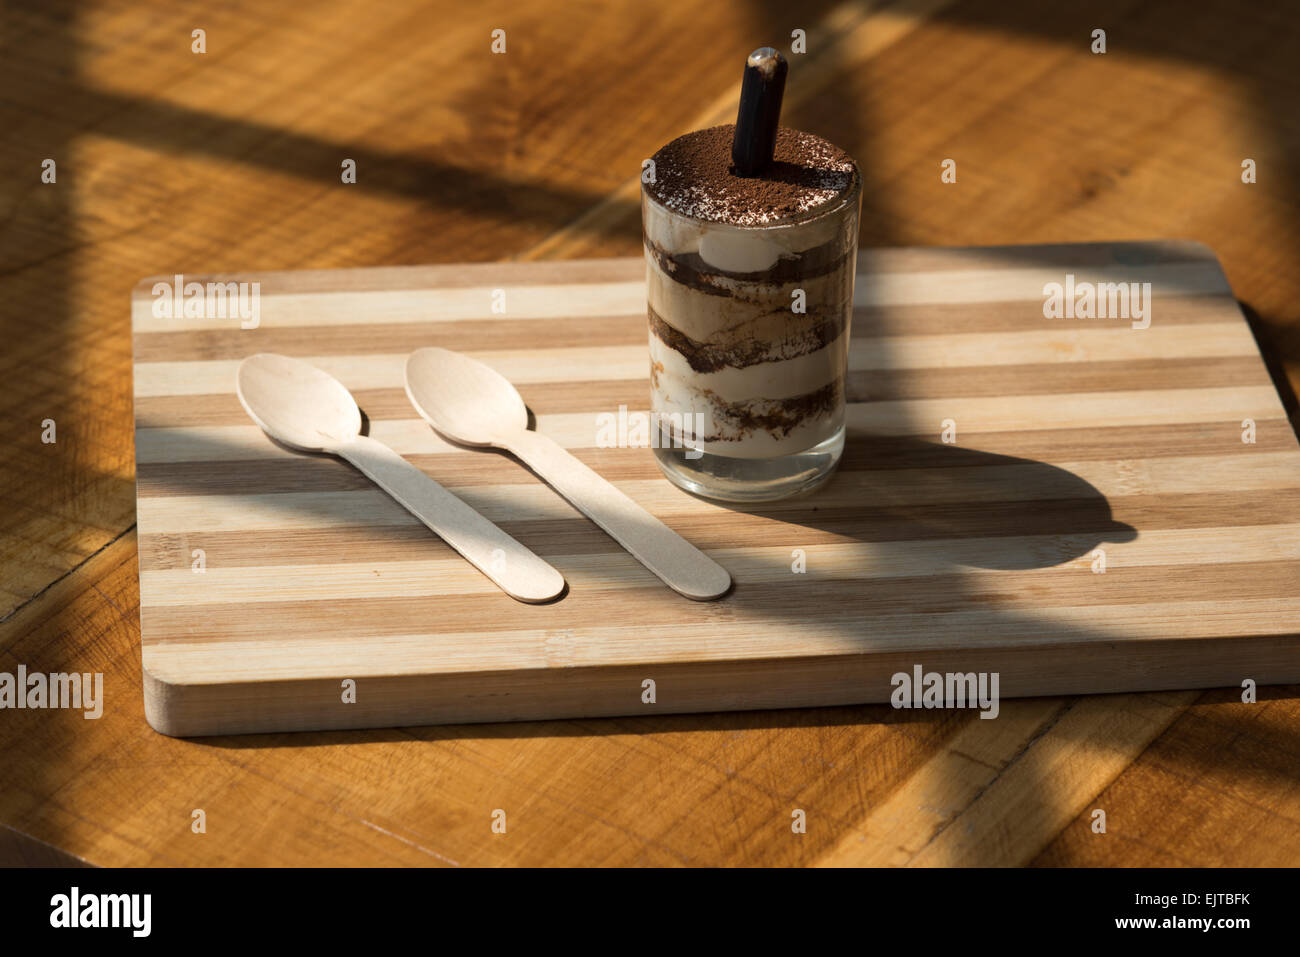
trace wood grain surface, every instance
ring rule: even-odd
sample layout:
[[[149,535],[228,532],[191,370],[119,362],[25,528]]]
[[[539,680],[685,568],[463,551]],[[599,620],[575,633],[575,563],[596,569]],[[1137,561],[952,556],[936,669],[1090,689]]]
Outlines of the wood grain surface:
[[[630,259],[303,273],[187,274],[181,284],[234,283],[259,290],[257,327],[229,311],[181,317],[176,279],[150,276],[134,289],[137,493],[145,709],[150,725],[173,736],[710,711],[887,701],[899,672],[997,673],[1001,698],[1300,681],[1300,447],[1213,252],[1189,242],[867,251],[860,256],[849,367],[846,456],[833,480],[812,495],[740,510],[700,500],[669,484],[645,447],[612,447],[600,424],[646,414],[649,392],[643,261]],[[570,591],[548,606],[520,606],[345,462],[282,448],[255,424],[235,397],[235,368],[248,354],[287,351],[364,396],[368,431],[560,570]],[[712,606],[682,600],[514,458],[454,445],[429,428],[404,395],[407,356],[432,344],[483,360],[518,386],[540,432],[613,479],[621,491],[709,551],[734,576],[733,592]],[[1070,276],[1083,283],[1138,285],[1135,318],[1098,299],[1100,316],[1044,318],[1043,287]],[[968,395],[983,371],[996,369],[1000,390]],[[991,452],[1011,433],[1022,441],[1016,456]],[[914,375],[962,369],[920,386]],[[1189,359],[1238,365],[1188,368]]]
[[[1295,117],[1300,30],[1289,5],[1112,1],[1073,5],[965,0],[863,4],[616,2],[558,9],[537,0],[460,5],[234,2],[207,10],[141,0],[5,6],[0,34],[0,284],[3,526],[0,530],[0,670],[103,671],[107,703],[97,722],[72,712],[0,711],[4,860],[80,859],[93,864],[703,864],[1009,863],[1050,865],[1300,863],[1299,710],[1294,686],[1265,687],[1252,706],[1231,689],[1006,701],[997,722],[965,712],[897,712],[881,706],[181,740],[155,734],[142,717],[129,293],[140,275],[638,255],[640,161],[681,131],[729,118],[744,52],[805,29],[809,47],[792,62],[785,119],[848,148],[864,167],[863,248],[1188,238],[1213,247],[1243,308],[1294,426],[1300,367],[1300,130]],[[1006,394],[1000,371],[957,365],[880,378],[901,400],[945,390],[975,399]],[[1229,385],[1253,368],[1250,355],[1179,356],[1143,388],[1177,389],[1185,375]],[[1196,428],[1172,420],[1145,440],[1168,456],[1197,455]],[[1005,431],[991,454],[1043,456],[1058,437]],[[1059,363],[1063,394],[1087,394],[1093,381],[1082,364]],[[1248,508],[1263,527],[1280,502],[1269,488],[1253,490]],[[224,413],[194,402],[189,416],[217,428]],[[489,52],[494,28],[508,30],[508,53]],[[1108,53],[1089,52],[1093,29],[1107,29]],[[339,182],[343,159],[357,160],[357,184]],[[1092,810],[1107,810],[1108,834],[1092,832]],[[190,52],[195,28],[207,30],[207,54]],[[807,812],[808,833],[791,833],[792,810]],[[957,183],[940,182],[943,159],[957,161]],[[508,833],[491,833],[493,810],[507,811]],[[57,183],[40,182],[44,159],[57,160]],[[59,441],[41,443],[42,421],[53,418]],[[1106,460],[1100,440],[1073,459]],[[195,808],[207,812],[207,834],[190,829]],[[1257,162],[1257,183],[1240,180],[1245,158]],[[1223,489],[1192,493],[1206,509]]]

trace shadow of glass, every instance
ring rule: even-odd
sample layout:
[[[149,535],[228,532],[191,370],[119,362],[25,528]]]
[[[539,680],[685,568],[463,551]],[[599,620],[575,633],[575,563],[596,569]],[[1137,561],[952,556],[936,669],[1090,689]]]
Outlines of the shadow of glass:
[[[1134,527],[1113,520],[1108,499],[1090,483],[1066,469],[1038,461],[907,437],[868,435],[850,431],[842,469],[825,488],[851,486],[861,495],[863,505],[828,508],[819,505],[818,491],[766,507],[721,507],[816,529],[847,540],[870,542],[908,541],[937,543],[954,566],[1015,570],[1051,567],[1082,557],[1101,544],[1131,542],[1138,536]],[[968,539],[979,539],[974,548],[962,546]]]

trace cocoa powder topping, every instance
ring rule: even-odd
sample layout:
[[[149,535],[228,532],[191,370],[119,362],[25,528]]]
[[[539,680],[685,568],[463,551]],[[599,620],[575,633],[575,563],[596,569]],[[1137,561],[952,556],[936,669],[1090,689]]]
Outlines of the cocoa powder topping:
[[[757,177],[740,177],[733,171],[731,153],[734,125],[728,124],[691,132],[668,143],[654,155],[655,182],[646,184],[648,191],[663,205],[683,215],[708,221],[741,226],[757,226],[809,212],[850,190],[857,176],[857,166],[847,153],[818,136],[787,128],[778,130],[773,162]]]

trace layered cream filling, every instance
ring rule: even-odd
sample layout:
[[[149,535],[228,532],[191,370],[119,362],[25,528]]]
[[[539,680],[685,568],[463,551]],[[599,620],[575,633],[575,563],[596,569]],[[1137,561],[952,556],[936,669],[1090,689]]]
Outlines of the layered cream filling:
[[[697,432],[691,444],[709,453],[742,458],[762,458],[799,452],[833,436],[842,424],[841,404],[830,389],[842,389],[849,337],[848,330],[819,350],[788,360],[760,363],[743,368],[725,367],[705,374],[692,369],[684,357],[652,333],[649,338],[652,374],[652,410],[671,421],[686,422]]]
[[[715,394],[703,388],[694,374],[684,376],[664,370],[657,373],[652,395],[652,409],[663,423],[685,423],[685,436],[670,435],[674,439],[683,438],[687,446],[712,454],[736,458],[767,458],[801,452],[835,435],[844,422],[842,408],[834,396],[828,397],[826,411],[815,414],[793,416],[782,400],[754,398],[735,404],[725,403]]]
[[[765,458],[798,453],[834,436],[843,425],[842,392],[847,363],[854,263],[850,257],[826,274],[776,282],[761,275],[780,261],[828,244],[853,247],[836,233],[842,226],[837,216],[788,227],[748,230],[689,220],[651,208],[645,219],[646,241],[670,256],[698,255],[697,268],[755,274],[752,278],[706,272],[702,286],[686,285],[687,269],[674,279],[672,261],[663,264],[647,249],[648,304],[654,315],[649,339],[652,373],[652,409],[663,417],[693,424],[689,444],[713,454],[738,458]],[[796,290],[801,291],[806,312],[794,312]],[[655,317],[669,328],[655,332]]]
[[[762,362],[742,368],[723,366],[714,371],[703,372],[693,369],[683,355],[652,333],[650,337],[650,354],[652,366],[658,377],[689,384],[694,392],[714,397],[729,405],[758,399],[779,400],[796,398],[812,392],[844,376],[849,338],[847,329],[836,338],[821,348],[790,359]]]
[[[716,276],[716,288],[725,295],[688,286],[664,272],[652,255],[647,255],[647,296],[650,307],[661,317],[685,336],[699,343],[722,345],[741,340],[760,340],[778,342],[798,335],[820,316],[833,312],[843,317],[851,307],[852,285],[847,271],[853,266],[849,263],[825,275],[786,282],[752,282]],[[802,290],[804,313],[795,313],[796,292]]]

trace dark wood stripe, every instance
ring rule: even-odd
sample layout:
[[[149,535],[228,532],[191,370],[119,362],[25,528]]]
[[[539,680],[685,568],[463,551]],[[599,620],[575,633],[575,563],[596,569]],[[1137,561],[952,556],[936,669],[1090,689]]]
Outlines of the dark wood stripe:
[[[1042,606],[1117,606],[1150,602],[1194,602],[1227,592],[1236,601],[1276,598],[1300,579],[1300,562],[1279,562],[1132,567],[1097,576],[1078,566],[983,575],[955,574],[881,579],[827,581],[802,579],[797,576],[749,585],[739,580],[732,602],[693,605],[666,601],[655,587],[617,592],[584,591],[552,604],[525,606],[499,595],[465,595],[400,598],[143,607],[141,621],[153,641],[199,641],[215,643],[272,636],[281,641],[346,638],[362,632],[373,637],[411,633],[413,625],[430,633],[481,632],[486,621],[497,635],[510,631],[569,630],[577,637],[594,626],[692,626],[705,636],[716,623],[753,622],[756,628],[779,627],[781,622],[826,621],[826,608],[835,608],[834,618],[930,615],[969,610],[1003,610],[1009,622],[1032,618]],[[863,634],[857,621],[843,635],[854,647]],[[1069,630],[1055,623],[1050,629],[1058,637]],[[773,560],[788,569],[786,555]],[[1084,628],[1073,639],[1091,637]]]
[[[1042,395],[1112,391],[1260,386],[1268,384],[1266,368],[1257,356],[1238,357],[1037,364],[951,368],[868,370],[851,372],[846,383],[849,402],[1017,395]],[[538,415],[607,411],[616,412],[621,404],[633,410],[648,408],[650,391],[648,379],[521,384],[517,388],[531,410]],[[135,402],[140,427],[174,427],[248,425],[249,418],[233,393],[220,394],[140,397]],[[353,394],[364,413],[373,419],[413,419],[416,415],[402,387],[356,390]]]
[[[840,468],[844,472],[922,468],[941,470],[1022,464],[1039,465],[1044,461],[1102,461],[1112,459],[1123,449],[1141,449],[1142,458],[1215,455],[1242,456],[1295,449],[1295,440],[1285,419],[1257,421],[1257,443],[1248,445],[1241,443],[1239,423],[1184,423],[1179,425],[962,434],[962,445],[948,445],[916,437],[874,436],[851,432]],[[150,497],[219,494],[263,494],[306,491],[340,491],[370,488],[372,484],[354,468],[328,455],[254,459],[219,458],[215,449],[213,461],[170,463],[146,462],[137,464],[138,495]],[[448,487],[481,486],[532,482],[532,474],[503,452],[469,450],[435,455],[407,455],[407,459]],[[663,476],[648,449],[575,449],[576,456],[611,481],[655,480]],[[953,481],[969,481],[968,472],[953,475]]]
[[[224,360],[237,359],[259,352],[272,352],[299,357],[330,355],[358,356],[407,353],[430,346],[473,352],[536,348],[564,348],[645,345],[647,336],[645,316],[618,316],[544,319],[471,319],[437,322],[357,324],[327,327],[277,327],[268,323],[251,330],[231,329],[141,333],[134,336],[135,362]]]
[[[952,504],[904,507],[881,506],[850,510],[809,507],[783,511],[754,511],[739,538],[732,516],[701,514],[669,517],[669,525],[699,547],[707,549],[778,546],[795,547],[848,542],[884,542],[1053,535],[1095,535],[1099,541],[1128,538],[1120,524],[1147,530],[1206,528],[1229,522],[1235,527],[1293,523],[1300,505],[1299,488],[1235,492],[1229,505],[1219,493],[1163,494],[1053,501]],[[139,546],[142,569],[190,568],[192,549],[204,548],[209,567],[298,565],[456,558],[453,550],[422,526],[350,526],[319,530],[293,529],[271,531],[197,532],[141,535]],[[499,522],[509,534],[544,556],[618,553],[618,546],[592,523],[576,515],[573,519]]]
[[[849,372],[846,391],[850,402],[882,401],[960,397],[964,398],[1122,391],[1268,385],[1267,371],[1258,356],[1135,360],[920,369],[865,370]]]

